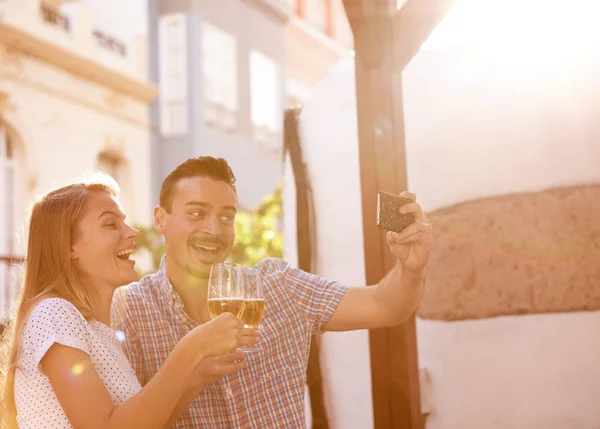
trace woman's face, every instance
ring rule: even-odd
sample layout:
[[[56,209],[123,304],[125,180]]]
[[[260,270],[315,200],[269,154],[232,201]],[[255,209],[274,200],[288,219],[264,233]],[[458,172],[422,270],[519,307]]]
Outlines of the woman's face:
[[[117,200],[107,192],[91,192],[87,197],[85,207],[76,227],[75,238],[72,245],[71,256],[80,272],[98,288],[108,287],[115,289],[136,280],[138,276],[135,270],[135,261],[128,258],[136,249],[135,240],[139,232],[125,222],[125,216]]]

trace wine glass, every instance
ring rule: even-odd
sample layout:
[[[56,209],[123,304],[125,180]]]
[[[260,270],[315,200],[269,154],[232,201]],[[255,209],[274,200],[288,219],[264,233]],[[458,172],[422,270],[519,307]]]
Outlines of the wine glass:
[[[207,299],[208,301],[208,310],[212,320],[224,312],[229,312],[241,319],[244,308],[244,294],[242,272],[241,268],[238,264],[222,263],[212,265],[209,278]]]
[[[262,273],[258,269],[246,267],[241,267],[242,284],[244,295],[244,306],[241,318],[246,328],[257,329],[261,322],[265,311],[265,302]],[[254,352],[261,349],[257,346],[240,347],[240,350],[247,352]]]

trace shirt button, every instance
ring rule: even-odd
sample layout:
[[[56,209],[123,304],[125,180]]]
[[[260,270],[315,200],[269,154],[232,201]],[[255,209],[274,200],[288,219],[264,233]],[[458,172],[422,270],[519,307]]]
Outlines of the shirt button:
[[[225,391],[226,395],[231,396],[229,397],[233,396],[232,391],[230,388],[229,388],[225,389]]]

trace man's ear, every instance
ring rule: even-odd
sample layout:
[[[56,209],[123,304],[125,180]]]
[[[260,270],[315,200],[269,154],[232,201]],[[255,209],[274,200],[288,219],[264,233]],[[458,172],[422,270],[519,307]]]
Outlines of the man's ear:
[[[157,231],[162,235],[164,235],[164,231],[166,226],[166,214],[167,214],[165,209],[159,205],[154,208],[154,226]]]

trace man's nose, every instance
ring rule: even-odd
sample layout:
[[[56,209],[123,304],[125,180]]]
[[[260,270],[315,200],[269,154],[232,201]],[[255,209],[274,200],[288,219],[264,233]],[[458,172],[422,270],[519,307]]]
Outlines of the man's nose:
[[[205,234],[214,235],[212,236],[220,235],[221,231],[220,224],[218,218],[213,216],[209,216],[205,221],[203,227],[203,231]]]

